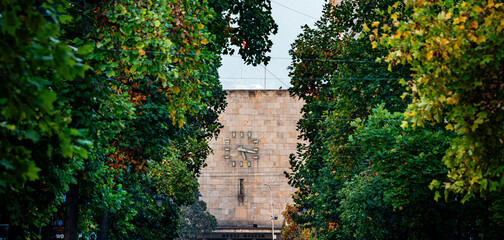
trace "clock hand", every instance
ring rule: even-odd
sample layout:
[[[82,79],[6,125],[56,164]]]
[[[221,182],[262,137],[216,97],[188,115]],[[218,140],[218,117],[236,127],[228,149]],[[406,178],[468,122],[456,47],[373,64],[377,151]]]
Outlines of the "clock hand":
[[[258,152],[251,150],[245,149],[240,146],[240,147],[237,148],[238,151],[250,153],[256,154]]]
[[[246,156],[245,152],[241,152],[242,154],[243,159],[246,160]]]

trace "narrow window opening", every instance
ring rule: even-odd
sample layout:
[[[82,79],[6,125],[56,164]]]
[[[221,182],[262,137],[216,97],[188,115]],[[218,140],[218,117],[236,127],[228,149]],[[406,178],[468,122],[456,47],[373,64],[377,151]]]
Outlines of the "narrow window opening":
[[[239,187],[238,198],[239,202],[243,203],[244,199],[244,179],[239,179]]]

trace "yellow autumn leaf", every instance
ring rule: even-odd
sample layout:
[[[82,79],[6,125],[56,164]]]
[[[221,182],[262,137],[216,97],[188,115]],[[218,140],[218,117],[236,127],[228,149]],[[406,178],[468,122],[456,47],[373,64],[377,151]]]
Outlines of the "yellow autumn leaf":
[[[371,26],[374,27],[378,27],[380,23],[381,22],[376,21],[374,22],[373,22]]]
[[[399,16],[395,13],[394,12],[391,16],[391,19],[396,20],[398,17]]]
[[[407,61],[410,62],[413,60],[412,55],[408,53],[406,56]]]
[[[197,23],[197,25],[200,30],[204,28],[204,25],[200,23]]]
[[[140,56],[142,56],[146,54],[146,53],[143,49],[139,49],[138,51]]]
[[[179,120],[178,123],[180,129],[183,125],[184,123],[184,121],[183,120]]]
[[[209,43],[207,39],[205,38],[200,42],[204,45],[205,45]]]
[[[478,38],[477,39],[476,34],[475,36],[474,34],[470,36],[470,41],[477,42]]]
[[[433,53],[433,51],[429,51],[426,55],[427,60],[429,60],[433,58],[434,51]]]
[[[486,40],[486,39],[485,35],[482,35],[478,37],[476,42],[479,43],[487,41]]]
[[[476,4],[473,8],[476,12],[478,14],[483,11],[483,9],[477,5]]]
[[[489,0],[487,4],[488,9],[489,8],[492,8],[494,5],[494,1],[493,0]]]
[[[171,88],[171,91],[176,94],[178,94],[180,92],[180,88],[177,86],[175,86]]]
[[[449,12],[447,14],[446,12],[445,19],[447,20],[451,18],[452,14],[453,13]]]
[[[475,21],[471,21],[469,24],[469,28],[473,28],[474,29],[478,28],[478,22],[474,20]]]
[[[447,124],[445,128],[447,129],[445,130],[454,130],[453,125],[451,124]]]
[[[368,32],[370,30],[366,23],[364,23],[363,25],[362,23],[363,30],[364,32]]]

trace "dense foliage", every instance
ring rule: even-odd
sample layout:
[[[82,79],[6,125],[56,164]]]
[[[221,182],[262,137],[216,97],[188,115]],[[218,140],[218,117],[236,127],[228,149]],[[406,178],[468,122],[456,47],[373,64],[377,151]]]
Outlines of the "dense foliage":
[[[283,227],[281,233],[283,239],[300,240],[316,239],[312,234],[311,228],[304,228],[296,223],[292,217],[295,214],[297,214],[303,210],[297,208],[290,204],[286,204],[286,209],[282,212],[283,218],[284,216]]]
[[[297,188],[294,198],[296,208],[306,210],[299,214],[289,214],[298,226],[314,231],[313,235],[320,239],[434,239],[497,238],[502,230],[502,197],[498,194],[490,193],[484,198],[479,197],[461,204],[465,196],[457,191],[440,198],[440,193],[429,189],[437,186],[431,181],[446,182],[454,176],[454,172],[444,166],[442,159],[452,157],[453,143],[468,136],[449,132],[454,123],[436,122],[434,118],[425,118],[423,124],[412,128],[403,129],[409,118],[424,115],[411,109],[426,107],[424,103],[418,102],[421,89],[416,84],[404,85],[405,81],[416,82],[418,77],[417,68],[424,67],[418,60],[408,62],[409,58],[403,51],[425,51],[427,42],[410,47],[411,39],[393,38],[393,33],[399,31],[409,31],[405,36],[423,38],[413,33],[412,26],[398,24],[399,20],[412,15],[419,21],[426,18],[400,2],[390,1],[368,1],[346,0],[333,7],[328,5],[314,28],[304,27],[303,32],[292,46],[291,54],[293,61],[290,67],[292,82],[291,95],[302,98],[306,103],[303,109],[303,117],[299,122],[300,138],[306,142],[298,146],[298,152],[291,156],[291,168],[295,175],[286,174],[291,185]],[[402,64],[389,64],[379,59],[404,60]],[[423,91],[437,91],[436,83],[430,83]],[[390,43],[386,46],[376,43],[377,38]],[[443,30],[431,34],[433,39],[442,35]],[[433,65],[427,67],[428,71],[437,72],[438,68]],[[425,58],[425,54],[416,52],[415,59]],[[427,29],[432,29],[433,23],[421,23]],[[468,60],[450,55],[459,63]],[[453,83],[462,89],[469,84]],[[471,98],[473,93],[468,92],[464,97]],[[439,64],[449,64],[444,60],[439,59]],[[493,127],[500,128],[501,124],[494,123]],[[428,11],[440,10],[438,6]],[[502,159],[498,152],[495,159]],[[403,94],[412,90],[414,94]],[[444,112],[448,108],[439,106]],[[496,68],[499,64],[488,65]],[[442,70],[457,69],[447,67]],[[478,164],[469,163],[476,168]]]
[[[380,103],[385,103],[386,108],[395,111],[400,111],[406,107],[407,102],[399,97],[405,89],[395,80],[407,74],[407,69],[398,69],[394,72],[389,72],[386,65],[374,62],[375,57],[384,54],[384,49],[373,49],[366,38],[357,38],[360,28],[353,22],[363,22],[358,16],[368,16],[371,20],[376,17],[375,8],[387,6],[387,2],[374,3],[365,2],[358,8],[358,1],[344,1],[336,9],[327,4],[324,10],[323,17],[318,21],[313,29],[306,27],[293,45],[291,52],[294,61],[290,67],[293,87],[289,90],[292,95],[301,97],[306,103],[302,110],[304,115],[298,124],[302,139],[307,143],[299,146],[297,156],[291,156],[292,171],[296,173],[290,180],[291,185],[299,189],[294,198],[299,207],[309,210],[300,216],[293,216],[301,224],[309,224],[313,227],[327,231],[334,229],[339,221],[337,190],[342,188],[347,179],[362,170],[364,161],[357,147],[348,144],[348,137],[354,128],[349,124],[353,119],[364,118],[370,114],[373,107]]]
[[[0,101],[0,191],[2,197],[0,201],[0,218],[3,223],[10,223],[15,226],[33,227],[37,228],[45,224],[62,201],[68,185],[73,181],[73,173],[83,165],[80,159],[88,157],[84,149],[89,143],[82,139],[83,132],[70,127],[71,119],[68,106],[64,100],[59,98],[53,89],[82,77],[89,66],[82,63],[82,59],[76,57],[72,48],[60,40],[60,25],[68,22],[71,18],[67,12],[67,4],[63,1],[54,1],[50,4],[41,4],[36,1],[1,1],[0,6],[0,72],[1,76]],[[21,233],[21,229],[11,228],[11,232]]]
[[[219,56],[227,46],[221,43],[229,41],[230,35],[220,36],[211,26],[211,21],[221,21],[223,14],[246,2],[160,0],[156,1],[45,1],[2,1],[0,11],[1,38],[0,42],[2,83],[0,106],[1,141],[0,190],[2,194],[0,219],[2,223],[9,223],[10,240],[36,237],[41,232],[43,239],[54,234],[48,220],[65,219],[65,239],[76,239],[80,233],[84,237],[95,235],[100,239],[173,239],[179,235],[181,207],[195,202],[194,194],[198,186],[196,179],[210,150],[208,140],[218,134],[221,124],[217,121],[218,115],[225,108],[225,94],[218,79]],[[256,51],[251,47],[242,55],[246,62],[258,64],[267,60],[266,54],[271,46],[268,34],[275,32],[276,26],[271,17],[269,1],[263,1],[254,16],[267,21],[266,25],[254,29],[259,22],[246,20],[250,15],[242,14],[238,23],[232,25],[244,28],[253,43],[264,46]],[[193,214],[204,214],[205,209],[200,204]]]
[[[500,191],[504,185],[504,128],[502,124],[504,117],[503,51],[504,37],[502,30],[504,26],[504,4],[500,1],[469,1],[404,1],[410,14],[404,14],[401,10],[389,17],[393,20],[394,30],[384,25],[376,29],[374,34],[379,42],[391,50],[385,59],[392,65],[410,63],[414,72],[413,79],[407,82],[414,100],[407,111],[413,126],[423,126],[425,121],[447,122],[446,129],[456,132],[458,137],[452,139],[450,147],[443,159],[450,171],[450,181],[445,182],[439,181],[432,182],[434,187],[443,187],[454,192],[466,192],[465,200],[480,193]]]
[[[197,240],[202,235],[211,233],[215,229],[217,225],[217,219],[212,215],[205,211],[207,210],[206,203],[203,201],[199,200],[200,195],[198,191],[195,194],[197,201],[191,205],[183,207],[181,210],[182,214],[180,216],[181,219],[179,223],[181,230],[179,237],[176,239],[185,240]]]
[[[210,20],[209,30],[220,38],[215,38],[213,42],[213,47],[220,49],[225,54],[232,54],[236,51],[233,47],[238,47],[238,52],[247,64],[251,64],[255,66],[263,62],[267,64],[271,57],[264,55],[271,50],[272,42],[268,36],[277,33],[278,28],[271,14],[271,0],[209,0],[209,3],[216,12],[216,16]]]

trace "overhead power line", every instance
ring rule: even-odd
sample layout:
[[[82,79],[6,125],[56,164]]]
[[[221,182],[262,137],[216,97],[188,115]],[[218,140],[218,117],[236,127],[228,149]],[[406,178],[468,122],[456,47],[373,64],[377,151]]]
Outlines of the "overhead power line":
[[[299,14],[315,20],[319,20],[316,18],[311,16],[299,11],[294,9],[282,4],[277,2],[273,0],[272,2],[287,9]]]
[[[290,86],[286,84],[272,73],[272,72],[267,69],[265,65],[264,68],[267,72],[268,72],[279,81],[287,87]]]
[[[276,77],[278,79],[284,79],[291,80],[289,79],[298,80],[355,80],[374,81],[392,81],[404,79],[405,80],[411,80],[408,78],[375,78],[371,77],[363,78],[341,78],[337,77],[329,78],[295,78],[297,77],[292,78],[288,77],[284,77],[280,78]],[[231,78],[221,77],[220,79],[236,80],[241,78]],[[247,80],[247,79],[251,80],[262,79],[264,78],[243,78],[243,79]]]

